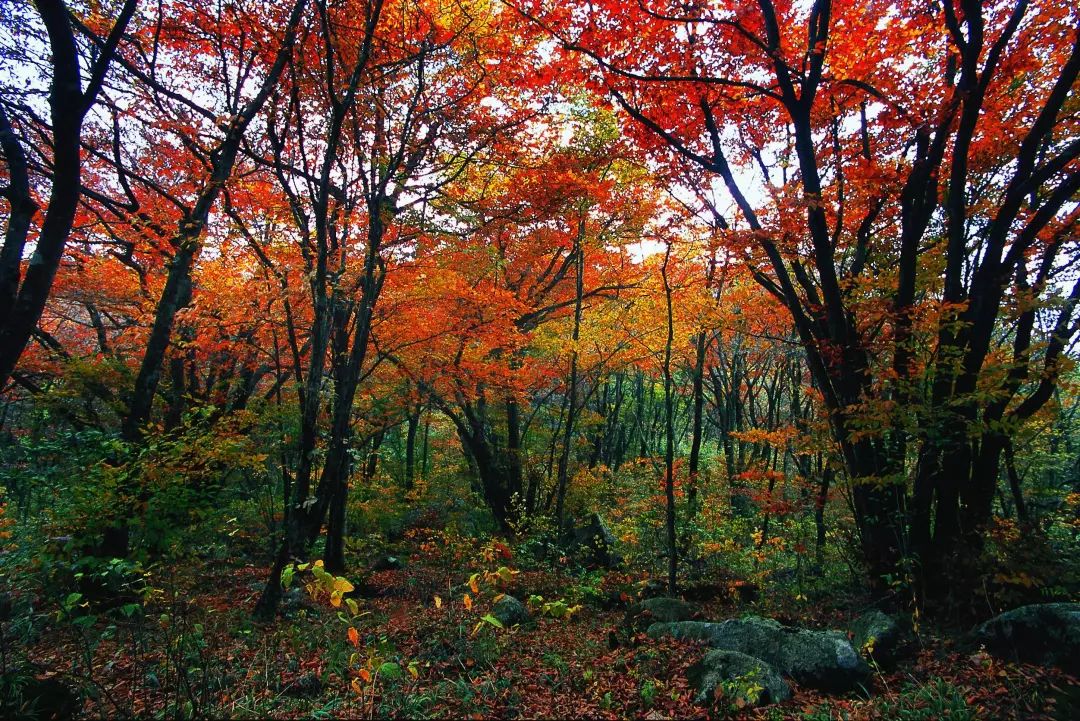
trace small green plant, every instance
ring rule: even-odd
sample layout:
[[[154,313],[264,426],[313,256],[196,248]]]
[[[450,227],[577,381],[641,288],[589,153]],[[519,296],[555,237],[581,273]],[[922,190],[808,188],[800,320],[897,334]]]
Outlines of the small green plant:
[[[569,666],[565,660],[558,654],[553,652],[544,652],[542,659],[546,665],[557,671],[559,675],[565,675],[569,670]]]
[[[642,684],[639,691],[639,694],[643,702],[646,707],[651,707],[654,705],[658,691],[657,683],[652,679],[646,679]]]
[[[583,607],[580,604],[576,605],[569,605],[564,599],[560,599],[553,601],[545,601],[543,597],[538,595],[530,595],[528,599],[528,604],[538,615],[561,620],[568,620]]]
[[[336,576],[324,570],[322,560],[317,560],[312,563],[290,564],[283,569],[281,577],[281,583],[284,588],[290,588],[296,573],[311,570],[311,579],[305,584],[305,588],[313,600],[319,601],[324,598],[335,608],[340,607],[343,601],[349,610],[354,616],[358,614],[358,604],[351,598],[345,598],[344,594],[354,591],[354,585],[344,577]]]
[[[883,700],[879,707],[881,718],[899,721],[973,721],[978,717],[976,708],[969,705],[965,697],[964,690],[942,679],[937,679],[925,684],[906,684],[895,698]]]
[[[753,670],[743,675],[721,680],[713,690],[712,699],[714,703],[714,711],[719,712],[722,717],[726,717],[739,714],[743,709],[756,707],[761,701],[766,689],[762,683],[758,672]]]

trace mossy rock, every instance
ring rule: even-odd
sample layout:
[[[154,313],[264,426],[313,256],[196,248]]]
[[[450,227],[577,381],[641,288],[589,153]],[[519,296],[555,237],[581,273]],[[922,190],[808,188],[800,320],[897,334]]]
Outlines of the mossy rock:
[[[741,707],[755,707],[784,701],[791,697],[791,688],[771,665],[762,660],[740,652],[721,649],[715,649],[708,652],[703,658],[688,669],[688,679],[695,692],[694,703],[710,705],[717,696],[718,689]]]
[[[649,626],[654,623],[667,623],[691,620],[697,612],[696,606],[680,599],[669,597],[657,597],[648,599],[632,604],[627,610],[625,624],[629,631],[635,632]]]
[[[515,625],[525,624],[532,620],[531,615],[524,603],[515,597],[510,595],[503,595],[499,600],[494,603],[492,609],[492,614],[503,626],[508,628]]]
[[[872,610],[860,616],[851,624],[852,640],[854,646],[864,657],[884,667],[890,667],[895,663],[904,635],[900,622],[894,617],[877,610]]]
[[[791,678],[801,685],[829,692],[846,692],[865,687],[870,677],[870,669],[856,651],[845,634],[835,631],[817,631],[785,626],[774,620],[751,616],[715,623],[688,621],[652,624],[646,633],[653,638],[668,636],[680,639],[704,641],[711,647],[747,654],[767,662],[783,675]]]
[[[1049,603],[1027,605],[1003,613],[987,621],[976,628],[973,635],[976,642],[985,645],[989,652],[1000,657],[1048,666],[1058,667],[1072,674],[1080,674],[1080,603]]]

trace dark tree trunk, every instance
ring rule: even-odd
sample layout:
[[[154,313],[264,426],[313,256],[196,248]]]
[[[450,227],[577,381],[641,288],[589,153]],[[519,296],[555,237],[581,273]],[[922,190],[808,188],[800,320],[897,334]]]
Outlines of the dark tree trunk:
[[[578,231],[574,239],[575,289],[574,316],[571,338],[573,345],[571,352],[567,399],[567,411],[563,437],[563,444],[558,464],[556,504],[555,515],[557,527],[562,529],[564,521],[564,506],[567,489],[570,458],[574,440],[575,423],[578,409],[578,369],[577,344],[579,340],[582,317],[584,254],[583,243],[586,224],[582,217],[579,221]]]
[[[515,398],[508,398],[506,404],[507,426],[507,450],[508,482],[511,489],[515,489],[513,493],[520,494],[523,485],[524,450],[522,446],[520,408]],[[519,498],[517,502],[521,503],[526,500]],[[524,511],[529,512],[527,506]]]
[[[68,8],[61,0],[40,0],[34,3],[48,34],[53,74],[49,97],[51,125],[51,184],[48,203],[33,252],[22,277],[22,257],[31,222],[37,209],[31,196],[25,153],[5,114],[0,114],[0,146],[8,166],[8,198],[11,212],[0,257],[0,391],[6,386],[43,312],[72,227],[81,193],[81,140],[83,119],[97,98],[124,31],[136,8],[136,0],[126,0],[110,32],[92,60],[84,90],[79,53]]]
[[[424,426],[424,430],[422,439],[421,460],[421,477],[426,479],[429,474],[429,460],[430,416],[425,417]]]
[[[1007,474],[1012,498],[1016,509],[1017,518],[1023,526],[1029,522],[1026,504],[1023,496],[1021,480],[1017,471],[1015,463],[1015,457],[1013,445],[1010,439],[1006,444],[1004,450]]]
[[[825,510],[833,474],[831,465],[825,465],[821,472],[821,479],[815,505],[814,517],[816,533],[815,544],[815,574],[821,574],[824,569],[824,554],[826,539]]]
[[[689,460],[687,498],[688,503],[687,512],[691,521],[697,515],[698,480],[703,432],[704,392],[704,375],[708,337],[703,329],[698,334],[695,340],[695,359],[692,380],[692,419],[691,442]]]
[[[422,406],[418,404],[413,412],[409,414],[407,421],[405,452],[404,486],[406,491],[411,491],[413,487],[415,475],[415,470],[416,442],[422,408]]]
[[[675,459],[674,386],[671,368],[672,352],[674,339],[673,292],[667,273],[672,250],[670,241],[666,247],[666,251],[661,271],[665,294],[667,317],[667,332],[663,360],[665,437],[665,493],[666,507],[665,524],[667,540],[668,592],[673,596],[677,593],[678,579],[678,553],[676,529],[676,521],[674,463]]]

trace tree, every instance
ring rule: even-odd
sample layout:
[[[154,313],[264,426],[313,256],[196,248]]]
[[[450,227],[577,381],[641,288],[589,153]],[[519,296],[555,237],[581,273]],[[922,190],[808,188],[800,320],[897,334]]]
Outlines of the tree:
[[[624,247],[639,239],[643,220],[653,207],[644,175],[621,151],[610,118],[593,117],[583,109],[574,137],[564,144],[555,132],[537,148],[519,147],[512,140],[524,139],[527,129],[502,146],[501,152],[473,165],[441,210],[458,219],[434,248],[428,261],[449,272],[456,294],[442,302],[454,311],[451,321],[468,327],[440,338],[445,347],[422,358],[425,367],[412,370],[432,394],[433,401],[455,425],[463,449],[477,471],[483,494],[499,527],[506,529],[523,514],[559,512],[560,499],[565,499],[575,438],[574,420],[588,396],[577,396],[586,366],[580,360],[581,328],[590,306],[618,296],[635,274]],[[540,409],[522,402],[529,392],[558,394],[563,407],[549,447],[556,478],[549,494],[540,487],[540,475],[526,472],[526,437]],[[553,332],[561,333],[557,359],[535,347]],[[553,389],[549,375],[567,370],[567,382]]]
[[[75,27],[79,23],[62,0],[42,0],[34,4],[46,32],[50,58],[45,62],[52,72],[49,90],[49,123],[37,119],[34,108],[23,105],[19,109],[29,116],[22,132],[42,139],[30,161],[12,119],[22,93],[8,86],[0,99],[0,147],[7,163],[8,183],[2,193],[9,203],[9,216],[0,258],[0,389],[7,385],[44,309],[72,227],[81,193],[81,144],[84,119],[97,100],[128,24],[136,9],[136,0],[125,0],[111,26],[99,21],[91,48],[79,48]],[[23,256],[38,210],[31,169],[46,169],[33,180],[47,180],[49,189],[43,218],[33,241],[34,250],[23,271]],[[12,29],[29,30],[29,22],[12,11]],[[21,48],[9,48],[14,57],[28,62],[26,47],[34,48],[35,42]]]
[[[301,431],[286,520],[286,533],[259,606],[262,613],[271,613],[280,594],[279,574],[291,557],[304,555],[327,517],[326,568],[339,572],[343,569],[346,502],[353,461],[354,402],[361,382],[372,366],[369,360],[376,306],[391,273],[415,254],[431,224],[429,202],[507,128],[519,123],[522,107],[515,103],[496,105],[482,102],[488,92],[517,73],[517,62],[487,63],[501,56],[507,40],[499,31],[499,16],[489,7],[464,1],[455,13],[436,3],[409,0],[391,3],[377,1],[342,4],[316,3],[316,21],[304,35],[305,54],[293,61],[264,138],[255,149],[257,160],[274,177],[294,227],[287,232],[299,251],[299,268],[280,267],[263,251],[260,257],[285,289],[294,277],[302,278],[310,320],[306,330],[290,314],[287,333],[300,406]],[[325,456],[319,468],[316,460],[325,384],[332,382]]]
[[[624,111],[631,133],[669,162],[703,172],[725,188],[733,206],[727,242],[751,265],[755,278],[790,311],[850,477],[865,558],[875,587],[909,556],[919,561],[924,592],[946,589],[945,561],[954,551],[976,547],[989,522],[1004,438],[1048,401],[1066,362],[1064,354],[1076,332],[1080,284],[1073,283],[1077,213],[1074,200],[1080,185],[1074,99],[1080,52],[1075,7],[1057,2],[886,4],[876,7],[824,0],[806,6],[763,0],[750,7],[738,3],[518,5],[521,14],[542,25],[584,64],[589,83]]]

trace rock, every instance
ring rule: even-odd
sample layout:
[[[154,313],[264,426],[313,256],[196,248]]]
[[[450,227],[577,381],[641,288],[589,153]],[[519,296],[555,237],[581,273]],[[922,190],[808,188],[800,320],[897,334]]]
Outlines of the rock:
[[[631,631],[636,631],[655,623],[686,621],[691,619],[695,615],[696,609],[693,605],[680,599],[668,597],[654,597],[633,604],[627,609],[625,624]]]
[[[23,674],[27,672],[10,672],[0,679],[5,693],[0,698],[0,714],[8,718],[39,719],[43,721],[54,719],[71,719],[82,710],[83,701],[78,693],[56,678],[39,679]]]
[[[392,570],[400,570],[404,568],[404,562],[397,556],[385,554],[378,557],[373,563],[371,567],[371,572],[378,572]]]
[[[711,647],[748,654],[767,662],[782,674],[791,678],[801,685],[832,692],[847,692],[858,688],[869,680],[870,669],[857,653],[845,635],[836,631],[816,631],[784,626],[774,620],[751,616],[741,619],[732,619],[717,623],[689,621],[652,624],[646,633],[653,638],[671,636],[680,639],[705,641]]]
[[[502,623],[504,627],[508,628],[512,626],[526,623],[531,621],[531,615],[524,603],[515,597],[508,595],[503,595],[500,599],[493,604],[492,615]]]
[[[740,652],[714,648],[688,670],[688,680],[696,693],[694,703],[711,705],[718,687],[724,682],[729,682],[727,692],[732,701],[739,697],[747,708],[782,702],[791,697],[791,689],[774,668],[762,660]]]
[[[610,610],[627,607],[631,597],[624,591],[618,589],[614,589],[603,594],[591,602],[603,610]]]
[[[643,599],[655,598],[664,596],[667,592],[668,588],[667,584],[655,579],[648,579],[641,587],[638,593],[639,597]]]
[[[297,698],[305,698],[316,697],[321,693],[323,686],[319,677],[314,672],[307,672],[291,681],[282,688],[281,692],[285,695]]]
[[[976,628],[973,635],[976,641],[985,645],[988,651],[995,655],[1043,665],[1059,667],[1069,673],[1075,674],[1080,673],[1080,603],[1049,603],[1023,606],[998,615]]]
[[[598,513],[591,513],[584,525],[575,528],[572,533],[572,541],[578,552],[584,564],[609,568],[617,566],[623,561],[614,550],[616,542],[613,535],[602,518]]]
[[[290,618],[301,612],[310,612],[314,611],[318,608],[303,589],[297,588],[291,588],[284,591],[280,599],[279,610],[280,614],[285,617]]]
[[[853,638],[852,642],[857,651],[865,657],[882,666],[891,665],[896,659],[903,635],[900,625],[896,618],[877,610],[872,610],[862,615],[853,622],[850,628]]]

